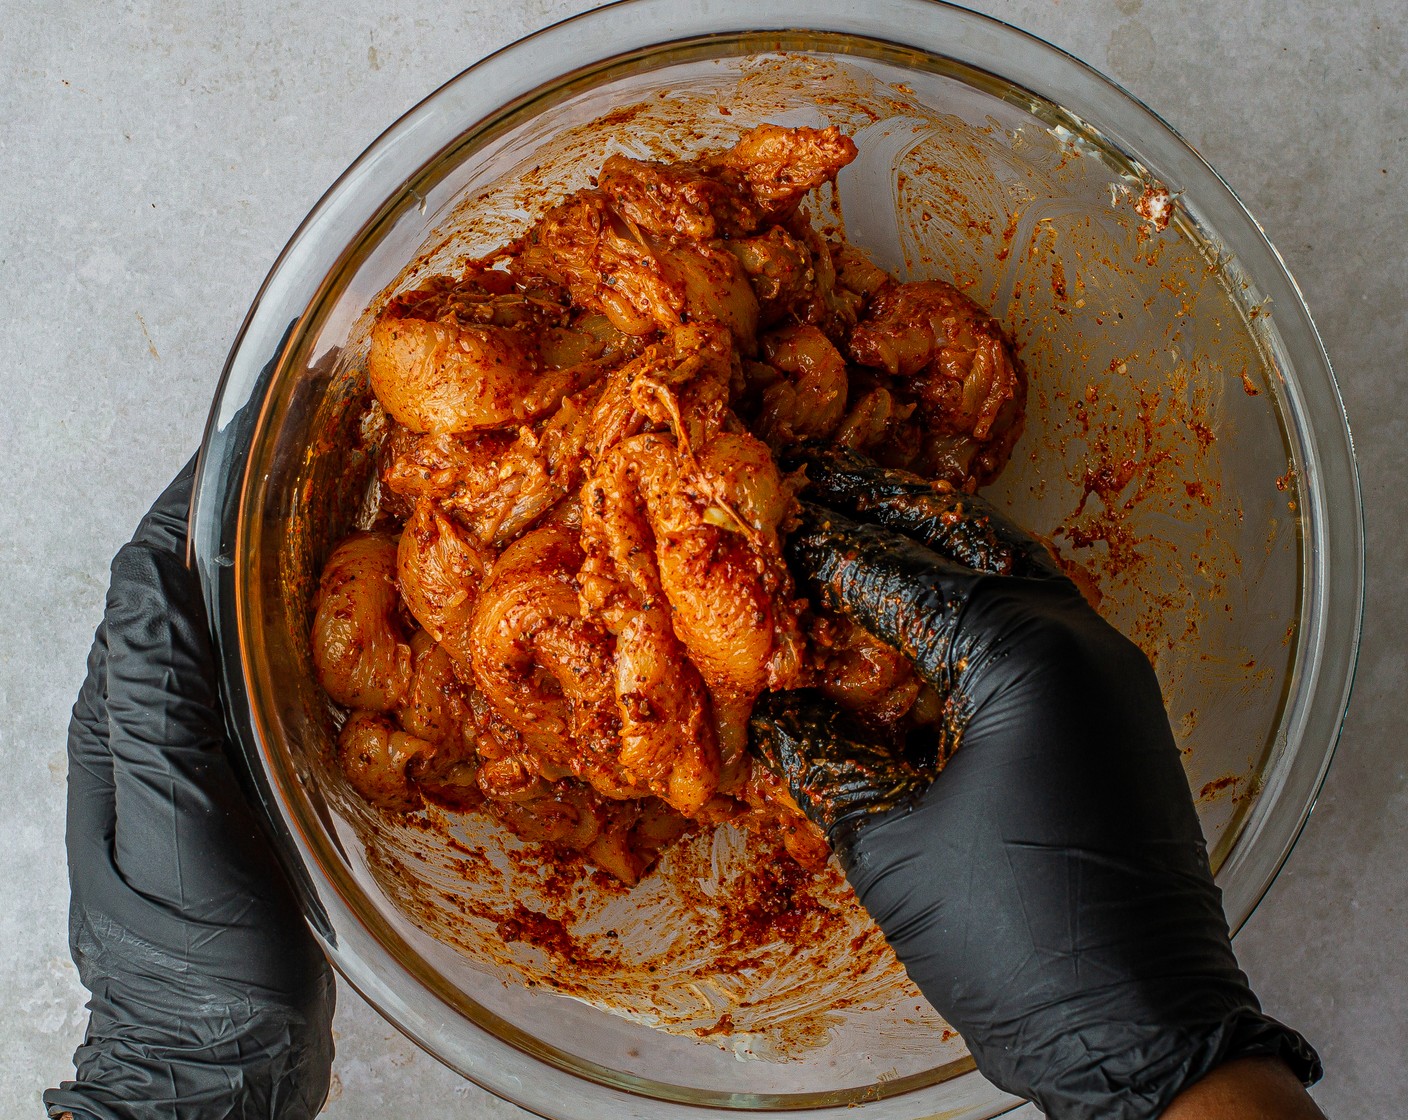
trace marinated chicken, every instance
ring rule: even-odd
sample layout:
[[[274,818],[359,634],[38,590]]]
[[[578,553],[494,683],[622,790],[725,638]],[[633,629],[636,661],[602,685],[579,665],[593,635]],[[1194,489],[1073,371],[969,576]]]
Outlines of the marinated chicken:
[[[671,163],[609,157],[592,187],[559,201],[519,240],[465,269],[394,297],[375,320],[368,359],[369,385],[386,417],[377,524],[339,543],[324,568],[311,631],[315,669],[330,698],[347,711],[337,756],[353,790],[386,812],[412,812],[426,801],[487,812],[523,839],[583,857],[630,885],[683,833],[729,821],[776,832],[798,863],[815,868],[829,856],[825,840],[748,748],[749,719],[761,695],[812,686],[869,726],[899,737],[938,721],[941,713],[904,658],[847,621],[799,598],[783,554],[807,471],[783,469],[797,447],[868,457],[967,495],[1001,471],[1022,428],[1026,380],[997,322],[946,282],[895,280],[809,214],[807,199],[856,157],[855,145],[838,130],[760,126],[730,148]]]

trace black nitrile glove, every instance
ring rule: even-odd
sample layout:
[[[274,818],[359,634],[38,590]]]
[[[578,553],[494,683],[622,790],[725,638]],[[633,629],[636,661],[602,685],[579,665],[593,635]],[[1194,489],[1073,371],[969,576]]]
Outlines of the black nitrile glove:
[[[1307,1084],[1320,1076],[1320,1060],[1301,1036],[1264,1015],[1235,959],[1195,810],[1151,666],[1136,647],[1100,618],[1039,545],[973,497],[878,468],[844,452],[807,455],[811,501],[791,542],[791,560],[821,600],[904,653],[944,700],[945,718],[929,750],[905,759],[808,693],[775,694],[760,701],[752,725],[754,744],[811,817],[825,828],[855,890],[928,1000],[965,1038],[980,1070],[1001,1088],[1035,1101],[1050,1117],[1143,1120],[1158,1116],[1180,1091],[1231,1057],[1278,1056]]]
[[[82,983],[91,991],[89,1030],[75,1055],[76,1079],[44,1094],[50,1116],[200,1120],[295,1120],[316,1115],[329,1088],[334,990],[331,973],[297,909],[294,898],[244,798],[226,750],[211,642],[197,577],[186,565],[186,522],[193,472],[189,463],[113,560],[111,585],[70,727],[67,844],[71,889],[70,944]]]

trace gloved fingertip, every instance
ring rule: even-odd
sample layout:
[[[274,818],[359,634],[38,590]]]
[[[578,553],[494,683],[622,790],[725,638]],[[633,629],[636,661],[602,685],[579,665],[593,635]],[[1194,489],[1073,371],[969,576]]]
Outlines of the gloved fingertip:
[[[193,491],[196,457],[193,453],[139,523],[133,542],[180,555],[184,561],[189,518]]]
[[[819,691],[806,689],[765,694],[759,698],[750,720],[750,743],[765,765],[787,783],[790,794],[807,816],[830,836],[843,824],[889,811],[917,795],[928,784],[929,776],[919,772],[903,755],[897,743],[890,742],[880,730],[863,725]]]

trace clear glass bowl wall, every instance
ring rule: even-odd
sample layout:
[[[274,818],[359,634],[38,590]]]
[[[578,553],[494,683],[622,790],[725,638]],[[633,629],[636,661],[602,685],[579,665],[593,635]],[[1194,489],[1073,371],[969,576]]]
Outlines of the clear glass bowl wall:
[[[1359,624],[1362,536],[1352,455],[1332,376],[1302,303],[1274,252],[1222,182],[1152,115],[1090,70],[1022,33],[954,8],[895,0],[860,15],[828,2],[807,9],[815,28],[795,32],[786,4],[708,6],[638,0],[561,25],[470,70],[400,121],[331,190],[274,267],[231,357],[206,440],[194,518],[196,546],[225,658],[232,724],[314,924],[344,975],[411,1036],[462,1073],[538,1112],[562,1118],[822,1109],[849,1103],[880,1116],[995,1116],[1013,1103],[974,1073],[959,1040],[942,1038],[911,1006],[888,1005],[841,1017],[788,1061],[740,1060],[741,1046],[666,1032],[524,984],[515,968],[477,958],[443,934],[457,918],[448,895],[400,889],[446,854],[437,835],[391,824],[364,809],[328,765],[332,716],[312,677],[306,645],[309,598],[329,548],[354,520],[372,458],[362,432],[368,313],[393,292],[503,243],[554,197],[581,186],[610,151],[653,157],[723,144],[757,121],[846,127],[862,152],[820,207],[843,220],[847,236],[903,278],[950,278],[1005,323],[1032,383],[1026,433],[991,495],[1090,577],[1105,612],[1154,658],[1234,928],[1249,914],[1294,840],[1327,765],[1347,697]],[[1173,219],[1161,229],[1167,190]]]

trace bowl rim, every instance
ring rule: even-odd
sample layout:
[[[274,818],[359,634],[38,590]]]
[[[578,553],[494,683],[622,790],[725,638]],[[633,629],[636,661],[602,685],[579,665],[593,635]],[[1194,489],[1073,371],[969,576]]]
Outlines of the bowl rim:
[[[1227,222],[1241,223],[1238,258],[1264,287],[1269,279],[1292,297],[1277,304],[1277,328],[1289,327],[1297,362],[1280,355],[1297,376],[1285,388],[1303,448],[1302,490],[1325,530],[1301,548],[1307,594],[1326,585],[1331,566],[1346,583],[1334,604],[1310,602],[1296,652],[1302,725],[1288,730],[1287,747],[1312,739],[1326,743],[1322,754],[1285,778],[1276,796],[1304,802],[1295,822],[1270,836],[1264,819],[1244,830],[1239,846],[1267,835],[1274,848],[1256,870],[1255,882],[1226,900],[1234,932],[1263,898],[1303,828],[1327,771],[1347,709],[1362,625],[1364,553],[1362,501],[1349,426],[1330,365],[1299,288],[1263,230],[1222,178],[1159,116],[1113,81],[1061,49],[999,19],[933,0],[879,0],[863,8],[846,0],[817,0],[807,6],[801,30],[794,2],[768,0],[696,6],[684,0],[620,0],[549,26],[493,53],[441,86],[385,130],[331,187],[300,225],[265,279],[236,337],[221,376],[199,456],[190,537],[219,649],[240,630],[239,533],[253,481],[246,472],[259,417],[247,405],[262,405],[325,278],[339,270],[334,247],[345,253],[407,196],[418,176],[447,149],[587,71],[605,71],[621,59],[672,45],[825,32],[946,59],[994,76],[1016,49],[1046,83],[999,78],[1066,112],[1121,153],[1137,152],[1152,177],[1188,183],[1190,175],[1218,198],[1223,236]],[[316,933],[339,972],[388,1019],[435,1057],[496,1094],[544,1115],[563,1115],[564,1093],[583,1094],[584,1076],[549,1064],[478,1025],[477,1051],[446,1055],[433,1017],[414,1007],[387,975],[411,976],[365,927],[332,879],[283,791],[270,778],[271,759],[249,706],[250,683],[238,657],[222,663],[222,690],[232,738],[246,754],[255,793]],[[678,1116],[757,1111],[736,1099],[707,1106],[595,1082],[590,1104],[611,1115]],[[544,78],[541,59],[580,56],[585,44],[610,45],[573,68]],[[359,237],[338,247],[328,231],[344,226],[349,214],[361,216]],[[1312,429],[1303,407],[1306,388],[1331,412]],[[833,1107],[823,1102],[798,1100],[783,1106],[804,1116]],[[383,174],[395,166],[413,169],[387,194]],[[995,1115],[976,1096],[957,1116]],[[905,28],[904,42],[876,33],[879,28]],[[1354,494],[1348,509],[1330,498],[1347,488]],[[474,93],[476,83],[496,91],[492,97]],[[445,97],[457,114],[447,128]],[[927,1098],[923,1086],[907,1092]]]

